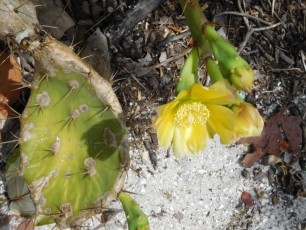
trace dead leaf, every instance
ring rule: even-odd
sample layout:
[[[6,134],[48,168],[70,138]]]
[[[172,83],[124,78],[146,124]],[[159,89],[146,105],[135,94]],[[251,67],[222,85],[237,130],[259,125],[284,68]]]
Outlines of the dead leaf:
[[[1,102],[1,93],[0,95],[0,131],[3,128],[7,117],[8,117],[8,109],[6,104],[2,103]]]
[[[34,223],[32,219],[19,216],[15,215],[7,215],[0,217],[0,229],[8,229],[25,230],[34,230]]]
[[[8,101],[6,103],[11,104],[15,103],[18,99],[20,95],[20,90],[17,89],[22,85],[22,79],[21,68],[17,61],[15,60],[13,56],[6,53],[4,53],[0,51],[1,52],[0,59],[0,71],[1,75],[0,82],[0,94],[2,94]]]
[[[32,219],[28,218],[29,219],[25,219],[18,227],[17,230],[34,230],[34,221]]]
[[[244,192],[246,191],[242,192],[241,197],[241,199],[244,203],[247,208],[250,208],[254,206],[254,201],[251,194],[248,192]]]
[[[298,158],[301,152],[302,138],[302,134],[301,123],[302,121],[300,116],[290,116],[284,113],[284,110],[278,113],[274,116],[267,120],[261,136],[242,139],[239,143],[244,143],[251,144],[255,149],[256,154],[251,158],[259,157],[259,150],[263,152],[263,153],[259,159],[263,156],[268,155],[274,155],[279,157],[283,151],[286,151],[293,154]],[[255,163],[250,158],[251,156],[246,155],[249,157],[245,160],[247,166],[251,166],[251,162]]]
[[[251,153],[248,153],[244,158],[242,161],[242,163],[245,168],[249,168],[253,166],[256,161],[262,158],[265,154],[262,150],[263,149],[258,148],[255,152]]]
[[[301,124],[302,120],[300,116],[284,116],[281,124],[283,124],[281,126],[285,134],[286,138],[286,139],[288,142],[289,147],[288,148],[289,152],[291,152],[295,154],[300,154],[301,152],[302,137],[302,133]]]
[[[284,140],[286,139],[281,139],[283,140],[280,140],[279,145],[281,150],[284,151],[288,151],[289,149],[289,145],[288,141]]]
[[[13,56],[6,53],[0,51],[1,55],[0,56],[0,71],[1,75],[0,80],[0,129],[2,129],[6,121],[7,117],[15,115],[14,111],[10,109],[9,104],[15,103],[18,99],[20,95],[20,89],[18,89],[22,84],[22,77],[21,70],[20,66]]]

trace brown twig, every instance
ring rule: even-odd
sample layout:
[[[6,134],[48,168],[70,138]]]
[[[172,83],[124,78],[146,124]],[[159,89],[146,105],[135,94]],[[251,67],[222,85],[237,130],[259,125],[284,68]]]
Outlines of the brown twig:
[[[245,13],[243,9],[242,8],[241,4],[241,0],[237,0],[238,7],[240,12],[243,13]],[[250,29],[250,27],[249,22],[247,18],[248,17],[243,17],[243,19],[248,29],[249,31]]]
[[[238,54],[240,54],[244,48],[253,32],[263,31],[264,30],[268,30],[276,27],[282,24],[283,23],[279,22],[277,23],[269,26],[257,28],[251,28],[246,35],[243,42],[242,42],[238,51]]]
[[[170,36],[165,39],[157,45],[156,46],[157,49],[161,49],[163,47],[167,44],[171,42],[173,42],[189,36],[191,35],[190,31],[187,31],[183,32],[177,35]]]
[[[227,15],[227,14],[240,16],[245,17],[247,17],[258,21],[269,26],[272,25],[271,23],[259,18],[248,14],[236,12],[234,11],[227,11],[223,12],[215,16]]]

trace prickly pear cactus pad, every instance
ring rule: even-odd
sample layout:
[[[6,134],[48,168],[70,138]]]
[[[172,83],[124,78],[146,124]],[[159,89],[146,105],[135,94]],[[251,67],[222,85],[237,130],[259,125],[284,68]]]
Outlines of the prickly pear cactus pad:
[[[61,227],[76,227],[96,211],[105,208],[111,200],[116,198],[123,186],[129,161],[126,131],[120,117],[121,108],[110,86],[67,47],[49,37],[45,42],[31,51],[36,61],[35,78],[33,83],[29,100],[20,120],[21,124],[21,130],[19,142],[20,148],[20,158],[15,158],[20,163],[18,168],[15,163],[11,163],[14,167],[7,166],[8,185],[12,179],[12,175],[23,175],[24,179],[28,186],[36,210],[33,215],[38,225],[56,222]],[[13,172],[19,169],[18,173]]]

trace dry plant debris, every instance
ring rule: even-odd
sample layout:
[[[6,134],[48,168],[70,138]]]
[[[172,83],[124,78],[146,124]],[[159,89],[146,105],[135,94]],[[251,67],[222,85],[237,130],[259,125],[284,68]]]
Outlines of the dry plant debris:
[[[8,106],[15,103],[19,99],[21,90],[19,89],[22,84],[22,79],[21,68],[19,64],[12,55],[0,51],[1,55],[0,56],[0,71],[1,75],[0,82],[0,129],[2,129],[4,125],[5,121],[7,117],[16,115],[14,111]]]
[[[245,192],[242,192],[241,196],[241,200],[243,201],[245,205],[248,209],[254,206],[254,201],[251,194],[249,192],[243,191]]]
[[[284,113],[284,111],[280,111],[274,116],[267,120],[267,121],[261,136],[259,137],[255,137],[247,138],[241,141],[243,143],[247,143],[252,145],[253,149],[256,149],[251,153],[246,155],[242,162],[244,166],[248,168],[253,166],[255,162],[261,158],[266,155],[274,155],[279,157],[283,152],[287,152],[292,153],[296,161],[300,157],[301,153],[302,139],[302,134],[301,123],[302,121],[300,116],[290,116]]]

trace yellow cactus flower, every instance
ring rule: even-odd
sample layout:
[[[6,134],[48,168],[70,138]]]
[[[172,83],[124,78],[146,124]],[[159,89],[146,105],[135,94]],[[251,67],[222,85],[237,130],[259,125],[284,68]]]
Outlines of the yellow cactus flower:
[[[238,138],[256,136],[260,136],[264,126],[264,118],[260,115],[258,111],[252,104],[246,102],[242,102],[238,104],[237,104],[232,107],[232,109],[236,115],[236,127],[235,132]]]
[[[182,90],[174,101],[157,108],[158,117],[154,124],[157,132],[159,143],[162,147],[167,148],[172,144],[175,155],[180,156],[187,156],[196,154],[206,146],[209,137],[210,139],[216,134],[220,135],[221,143],[230,143],[234,141],[236,137],[234,132],[235,124],[235,112],[223,105],[231,105],[241,102],[241,99],[236,95],[234,90],[230,85],[227,80],[221,80],[207,88],[197,83],[193,84],[188,90]]]

